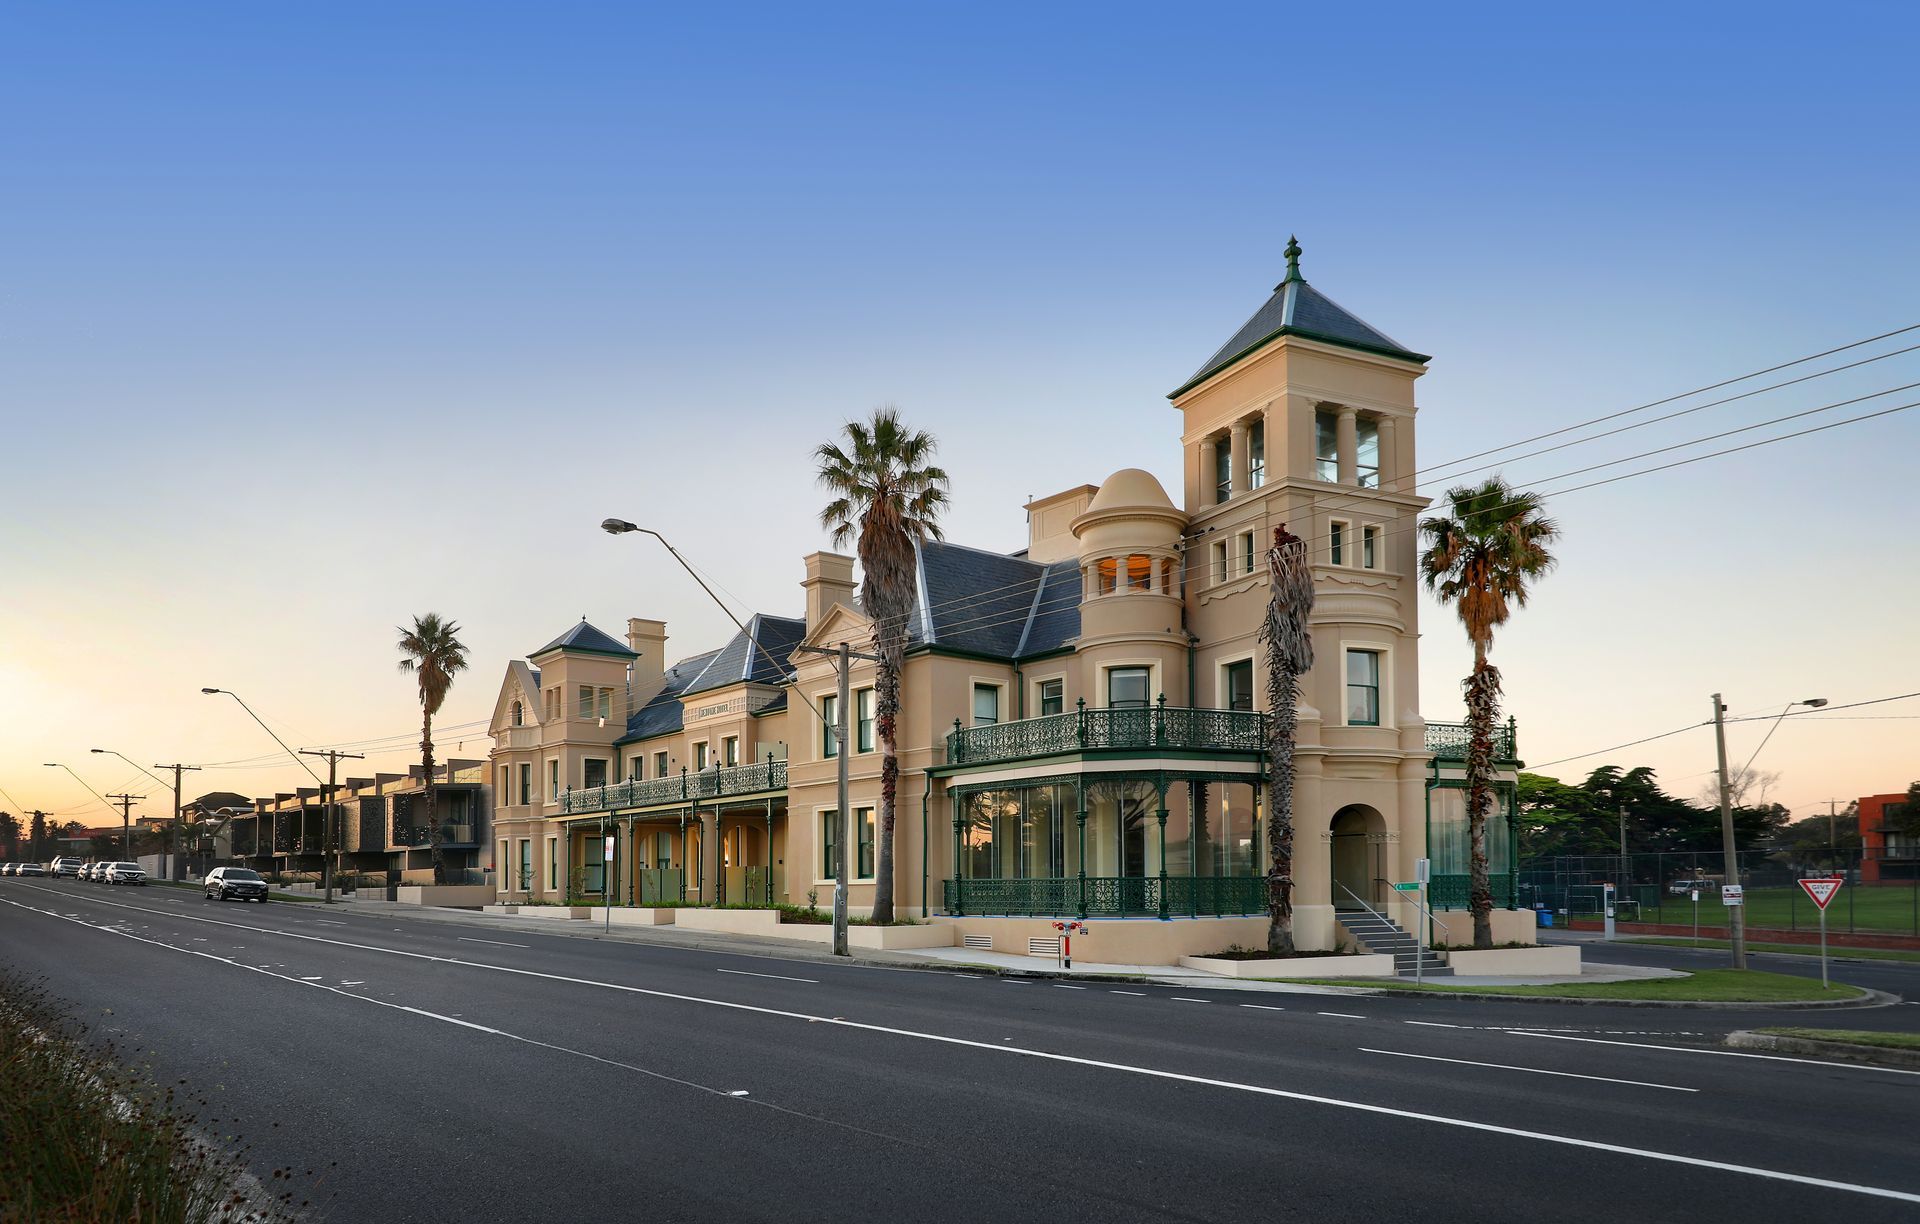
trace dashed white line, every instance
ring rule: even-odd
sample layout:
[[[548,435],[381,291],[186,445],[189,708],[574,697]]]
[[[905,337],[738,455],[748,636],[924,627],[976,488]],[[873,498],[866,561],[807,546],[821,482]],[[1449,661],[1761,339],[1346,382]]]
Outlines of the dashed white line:
[[[1170,997],[1169,1001],[1200,1003],[1208,1003],[1213,1000],[1208,999],[1189,997],[1179,997]]]
[[[1361,1052],[1478,1067],[1512,1070],[1547,1075],[1691,1093],[1698,1093],[1698,1089],[1664,1084],[1511,1065],[1367,1048],[1361,1047]]]
[[[1055,988],[1075,990],[1083,990],[1087,989],[1086,987],[1059,983],[1054,983]]]
[[[467,937],[456,937],[461,941],[519,948],[530,948],[530,945]]]
[[[1146,997],[1143,992],[1137,992],[1118,990],[1110,990],[1109,993],[1112,994],[1133,997]]]
[[[1514,1031],[1511,1035],[1611,1045],[1650,1050],[1745,1058],[1805,1064],[1840,1069],[1920,1076],[1920,1070],[1909,1070],[1874,1064],[1862,1064],[1697,1047],[1677,1047],[1647,1043],[1615,1041],[1536,1031]]]
[[[1265,1010],[1284,1011],[1285,1008],[1277,1006],[1243,1003],[1238,1005],[1244,1008]]]
[[[1369,1018],[1363,1015],[1344,1013],[1338,1013],[1321,1011],[1315,1014],[1322,1016],[1341,1018],[1364,1019]]]
[[[798,982],[813,984],[818,984],[817,980],[778,975],[726,969],[715,969],[719,973]]]
[[[1405,1021],[1403,1023],[1416,1026],[1437,1027],[1456,1029],[1463,1026],[1439,1022]]]

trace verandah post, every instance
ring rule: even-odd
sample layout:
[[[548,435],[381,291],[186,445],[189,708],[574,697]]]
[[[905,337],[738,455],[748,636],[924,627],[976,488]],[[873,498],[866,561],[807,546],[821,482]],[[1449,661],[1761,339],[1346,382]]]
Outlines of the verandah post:
[[[1083,781],[1078,788],[1079,794],[1079,804],[1076,817],[1077,831],[1078,881],[1077,916],[1084,920],[1088,915],[1086,888],[1086,826],[1088,814],[1086,807],[1086,785]]]

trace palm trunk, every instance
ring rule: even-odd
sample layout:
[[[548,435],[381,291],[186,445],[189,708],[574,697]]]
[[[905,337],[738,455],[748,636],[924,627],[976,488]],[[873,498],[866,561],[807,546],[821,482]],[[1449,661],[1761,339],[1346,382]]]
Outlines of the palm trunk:
[[[431,735],[431,712],[424,714],[422,748],[425,779],[425,815],[427,824],[433,879],[434,884],[445,884],[445,877],[441,844],[440,828],[436,816],[436,793],[434,781],[434,769],[433,746]]]
[[[876,669],[875,698],[877,731],[882,755],[881,770],[881,795],[876,834],[874,899],[871,918],[877,925],[894,921],[894,900],[896,801],[899,770],[896,745],[899,672],[894,660],[897,656],[888,642],[879,652],[882,658]]]
[[[1501,683],[1499,669],[1487,662],[1484,643],[1476,643],[1474,670],[1465,687],[1469,735],[1466,768],[1470,854],[1469,904],[1472,915],[1474,948],[1485,949],[1493,947],[1491,920],[1493,900],[1490,884],[1485,828],[1490,811],[1492,795],[1489,783],[1492,773],[1493,743]]]
[[[1270,650],[1269,667],[1270,736],[1268,746],[1268,819],[1271,854],[1267,880],[1270,920],[1268,952],[1276,956],[1292,956],[1295,951],[1293,928],[1293,858],[1295,823],[1293,817],[1294,766],[1293,751],[1297,727],[1297,680]]]

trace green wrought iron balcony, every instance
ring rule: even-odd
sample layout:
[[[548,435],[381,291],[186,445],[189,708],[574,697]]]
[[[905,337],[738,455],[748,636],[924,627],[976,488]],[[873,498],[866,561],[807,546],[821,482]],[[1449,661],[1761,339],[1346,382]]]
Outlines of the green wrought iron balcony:
[[[1258,712],[1168,706],[1163,695],[1154,706],[1135,708],[1089,708],[1082,700],[1074,712],[964,728],[957,719],[947,739],[948,765],[980,765],[1083,752],[1115,752],[1169,750],[1245,754],[1261,753],[1267,738],[1267,716]]]
[[[1442,761],[1465,761],[1470,743],[1470,730],[1467,724],[1428,722],[1425,731],[1425,748],[1432,756]],[[1493,730],[1493,760],[1500,762],[1515,762],[1519,760],[1517,749],[1517,725],[1511,716],[1504,724],[1496,724]]]
[[[692,772],[683,770],[679,776],[616,783],[598,787],[569,790],[562,795],[562,813],[570,814],[659,805],[728,796],[787,789],[787,761],[771,758],[751,764]]]

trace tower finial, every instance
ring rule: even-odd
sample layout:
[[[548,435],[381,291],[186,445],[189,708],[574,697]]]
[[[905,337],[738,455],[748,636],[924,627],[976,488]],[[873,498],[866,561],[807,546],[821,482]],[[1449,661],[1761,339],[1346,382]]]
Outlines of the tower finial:
[[[1284,252],[1287,260],[1287,273],[1283,283],[1294,282],[1304,283],[1304,279],[1300,271],[1299,262],[1302,250],[1295,236],[1290,235],[1289,242]]]

